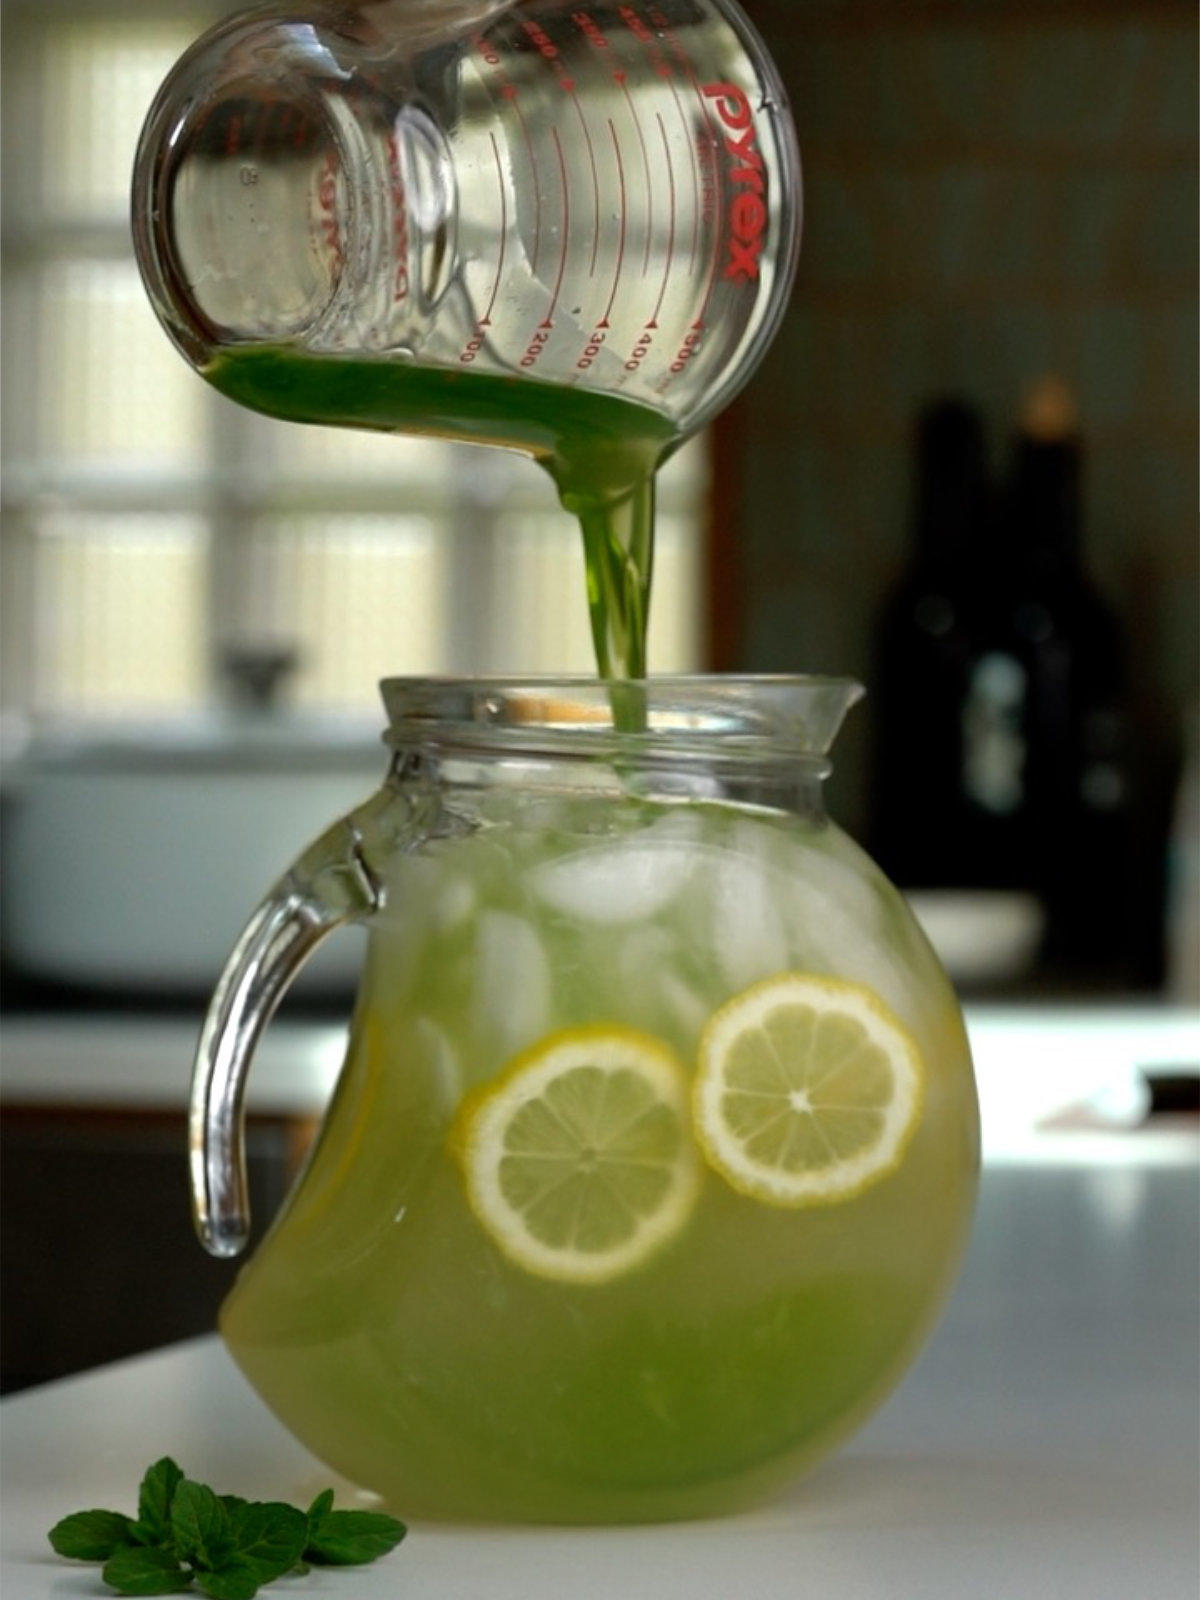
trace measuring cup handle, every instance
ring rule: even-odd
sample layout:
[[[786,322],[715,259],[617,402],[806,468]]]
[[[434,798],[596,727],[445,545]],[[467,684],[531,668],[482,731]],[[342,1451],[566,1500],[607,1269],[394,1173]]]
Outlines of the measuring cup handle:
[[[247,1074],[255,1047],[287,988],[317,946],[335,927],[368,918],[383,904],[383,885],[365,858],[363,826],[371,812],[370,802],[321,834],[266,895],[241,934],[218,981],[199,1040],[193,1072],[189,1124],[189,1154],[194,1220],[203,1245],[211,1254],[228,1258],[245,1247],[250,1222],[244,1146],[244,1103]]]

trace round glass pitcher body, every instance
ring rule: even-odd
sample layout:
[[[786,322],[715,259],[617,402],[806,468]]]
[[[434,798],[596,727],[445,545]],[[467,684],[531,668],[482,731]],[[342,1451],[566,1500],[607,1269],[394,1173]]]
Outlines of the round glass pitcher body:
[[[900,896],[821,807],[825,752],[854,688],[833,680],[682,680],[640,686],[643,732],[614,733],[605,689],[595,684],[387,684],[394,766],[385,788],[308,856],[271,897],[270,925],[340,899],[333,917],[367,916],[370,945],[344,1070],[302,1178],[223,1308],[220,1328],[233,1355],[270,1407],[320,1458],[413,1517],[570,1522],[659,1521],[724,1513],[764,1498],[828,1453],[882,1401],[915,1355],[946,1298],[964,1247],[979,1165],[976,1100],[965,1034],[951,987]],[[757,1087],[829,1147],[805,1155],[773,1143],[736,1145],[737,1070],[760,1071],[762,1047],[777,1053]],[[852,1144],[897,1085],[909,1073],[901,1136],[847,1181],[838,1115]],[[196,1127],[217,1166],[228,1151],[213,1133],[212,1064],[200,1061]],[[209,1032],[209,1046],[244,1030],[227,1014]],[[255,963],[243,948],[229,995]]]
[[[196,43],[167,78],[145,123],[133,180],[136,254],[154,307],[178,347],[213,383],[239,401],[289,419],[465,436],[537,451],[561,423],[553,390],[569,389],[589,409],[589,426],[622,434],[691,432],[724,405],[757,363],[784,311],[799,240],[800,179],[794,132],[779,78],[736,0],[463,0],[283,1],[227,19]]]

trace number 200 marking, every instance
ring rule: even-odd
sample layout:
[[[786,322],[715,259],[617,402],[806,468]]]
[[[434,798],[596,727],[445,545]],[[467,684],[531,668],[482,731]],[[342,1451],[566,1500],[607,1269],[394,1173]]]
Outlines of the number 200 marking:
[[[520,366],[526,369],[533,367],[543,354],[550,337],[549,331],[538,329],[534,334],[525,354],[521,357]]]

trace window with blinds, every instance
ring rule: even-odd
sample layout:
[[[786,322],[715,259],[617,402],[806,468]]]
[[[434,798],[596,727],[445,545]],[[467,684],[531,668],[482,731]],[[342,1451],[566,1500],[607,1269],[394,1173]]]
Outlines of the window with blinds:
[[[374,709],[376,679],[392,672],[592,671],[580,538],[541,471],[525,458],[467,445],[285,425],[242,411],[209,389],[174,350],[153,316],[132,258],[128,220],[129,179],[140,125],[157,85],[180,52],[224,7],[187,9],[109,0],[7,0],[5,22],[3,305],[3,690],[5,710],[40,717],[100,718],[184,715],[221,695],[221,662],[231,649],[294,651],[297,663],[290,700],[323,711]],[[691,443],[662,473],[650,659],[658,672],[701,666],[700,521],[706,458],[703,440]]]

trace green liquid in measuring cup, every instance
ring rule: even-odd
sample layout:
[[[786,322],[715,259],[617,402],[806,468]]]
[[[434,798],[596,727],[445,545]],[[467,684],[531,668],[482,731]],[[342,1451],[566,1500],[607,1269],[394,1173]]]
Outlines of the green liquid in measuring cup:
[[[224,350],[204,370],[205,378],[234,401],[283,420],[359,427],[502,446],[531,454],[554,478],[563,506],[579,519],[584,539],[589,609],[599,672],[608,680],[641,679],[646,673],[646,640],[653,548],[655,470],[682,439],[672,422],[652,409],[608,395],[526,379],[412,365],[393,359],[314,355],[280,347],[256,346]],[[618,704],[615,711],[626,724],[636,716],[636,709]]]

